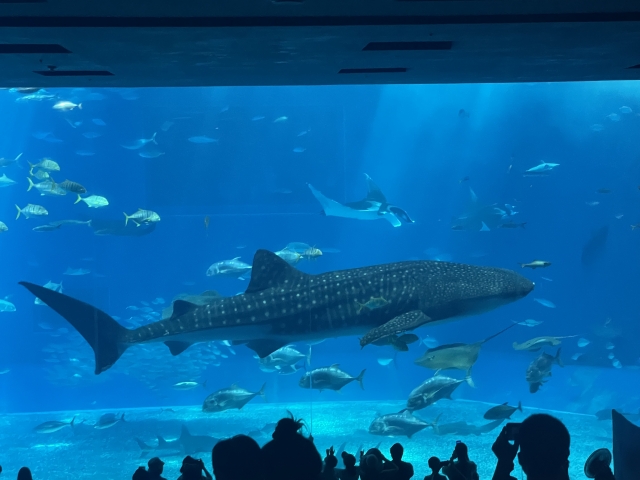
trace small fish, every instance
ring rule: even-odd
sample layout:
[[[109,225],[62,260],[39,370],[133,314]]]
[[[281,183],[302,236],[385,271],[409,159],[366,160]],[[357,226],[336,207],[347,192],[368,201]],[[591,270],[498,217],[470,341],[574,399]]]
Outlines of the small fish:
[[[529,327],[534,327],[543,323],[542,321],[537,321],[533,319],[527,319],[521,322],[515,322],[521,325]]]
[[[102,119],[96,118],[94,119],[92,119],[92,121],[95,125],[100,126],[106,126],[106,124]]]
[[[272,122],[275,123],[280,123],[284,122],[288,120],[288,117],[286,116],[282,116],[277,118]]]
[[[257,392],[252,392],[234,385],[228,388],[217,391],[210,395],[203,401],[202,412],[218,412],[234,408],[241,409],[244,405],[257,396],[265,397],[264,391],[266,384],[263,384],[262,388]]]
[[[78,109],[82,109],[82,104],[76,104],[69,101],[60,101],[55,104],[51,107],[55,110],[62,111],[70,111],[76,108],[77,107]]]
[[[50,179],[50,176],[48,172],[44,170],[37,170],[32,176],[37,179],[40,180],[46,180]]]
[[[76,128],[82,125],[83,122],[82,121],[78,121],[74,122],[67,118],[65,119],[71,127],[75,129]]]
[[[124,413],[119,417],[112,413],[108,413],[101,416],[98,421],[94,426],[95,429],[106,429],[112,427],[119,422],[124,422],[125,421],[124,417]]]
[[[202,383],[192,381],[188,381],[178,382],[171,387],[177,390],[190,390],[195,388],[201,385],[204,389],[206,386],[207,381],[206,380]]]
[[[87,192],[86,188],[80,184],[72,181],[66,180],[61,183],[57,184],[59,187],[69,192],[75,193],[78,194],[83,194]]]
[[[300,137],[308,134],[311,130],[312,129],[307,129],[302,131],[297,134],[297,137]]]
[[[302,147],[297,147],[293,149],[294,154],[295,153],[302,153],[306,151],[306,148]]]
[[[150,139],[139,139],[129,144],[125,145],[121,145],[122,147],[130,150],[134,150],[139,149],[152,142],[157,145],[156,137],[157,133],[157,132],[155,132]]]
[[[15,305],[7,300],[3,299],[0,299],[0,313],[14,312],[17,310],[16,309]]]
[[[160,127],[162,131],[167,132],[175,123],[171,121],[165,121]]]
[[[619,108],[619,112],[623,114],[629,114],[633,112],[633,111],[630,107],[626,106],[623,106]]]
[[[16,164],[19,159],[21,158],[22,154],[21,152],[15,159],[11,160],[12,159],[7,159],[3,157],[0,158],[0,167],[7,167]]]
[[[588,206],[596,206],[600,204],[600,202],[598,201],[589,201],[584,203]]]
[[[308,260],[314,260],[323,255],[322,251],[319,249],[315,247],[309,247],[301,253],[301,256]]]
[[[508,222],[503,224],[498,225],[498,228],[507,229],[513,229],[520,228],[525,229],[525,226],[527,222],[518,223],[512,222]]]
[[[33,168],[39,168],[48,172],[55,171],[60,171],[60,167],[58,163],[49,158],[44,157],[40,162],[36,164],[31,164],[29,161],[30,170],[29,174],[33,176]]]
[[[364,391],[363,379],[366,369],[363,369],[357,377],[353,377],[340,369],[338,364],[334,364],[328,367],[322,367],[306,372],[299,382],[299,386],[306,389],[329,390],[340,391],[343,387],[352,382],[357,382]]]
[[[607,356],[608,359],[611,360],[615,359],[615,355],[613,353],[609,353]]]
[[[265,119],[265,117],[263,116],[255,116],[250,120],[255,121],[259,121]]]
[[[553,280],[547,277],[539,277],[542,279],[549,282],[552,282]]]
[[[387,366],[394,362],[394,358],[378,358],[377,361],[381,366]]]
[[[39,191],[41,195],[46,195],[57,196],[66,195],[66,191],[58,186],[52,179],[36,184],[34,184],[30,177],[26,177],[29,183],[28,191],[35,187]]]
[[[555,167],[560,166],[560,164],[550,163],[542,161],[541,162],[540,164],[525,171],[525,173],[547,173],[554,169]]]
[[[581,352],[579,353],[575,353],[577,354],[572,355],[571,359],[575,361],[576,361],[583,355],[585,355]]]
[[[38,232],[47,232],[54,231],[60,229],[61,225],[57,225],[45,224],[47,225],[43,225],[35,227],[31,230]]]
[[[204,221],[205,230],[208,230],[210,223],[210,218],[209,216],[205,216]]]
[[[88,205],[89,208],[98,208],[108,206],[109,204],[108,200],[104,197],[95,195],[88,196],[90,197],[82,198],[78,193],[78,197],[74,204],[80,203],[78,202],[83,201]]]
[[[365,308],[369,310],[372,310],[383,307],[389,304],[387,300],[382,297],[371,297],[367,302],[363,303],[358,302],[357,300],[355,301],[358,306],[357,312],[358,314]]]
[[[8,231],[8,228],[4,222],[0,221],[0,233]]]
[[[77,150],[75,153],[80,156],[91,156],[95,155],[95,152],[83,150]]]
[[[45,422],[35,427],[35,432],[40,433],[53,433],[65,427],[70,426],[73,430],[75,418],[75,415],[72,420],[69,422],[51,421]]]
[[[89,139],[93,139],[101,137],[102,135],[101,133],[95,132],[89,131],[91,132],[86,132],[82,134],[85,138]]]
[[[605,347],[605,349],[610,350],[614,349],[615,347],[615,345],[614,344],[610,342],[606,342]]]
[[[0,178],[0,187],[7,187],[15,184],[16,182],[13,180],[9,179],[6,175],[7,174],[3,174]]]
[[[540,268],[546,268],[550,266],[552,262],[539,260],[535,260],[529,263],[520,263],[521,268],[529,268],[533,269]]]
[[[125,226],[127,225],[129,220],[131,220],[138,226],[143,223],[150,223],[159,222],[161,219],[159,215],[155,212],[149,210],[139,209],[138,211],[131,215],[124,213],[125,219]]]
[[[66,271],[62,274],[72,276],[83,276],[91,273],[90,270],[81,268],[75,269],[68,267]]]
[[[640,223],[634,225],[633,223],[631,226],[631,230],[634,230],[640,228]]]
[[[618,369],[622,368],[622,364],[621,363],[618,359],[614,359],[612,363],[613,366]]]
[[[608,115],[607,114],[606,118],[613,122],[617,122],[620,121],[621,116],[615,113],[612,113]]]
[[[608,194],[612,192],[612,190],[608,188],[600,188],[596,190],[596,193],[604,194]]]
[[[151,159],[153,158],[157,158],[165,154],[165,152],[157,151],[158,150],[154,150],[152,151],[142,151],[138,153],[139,156],[143,158],[147,158]]]
[[[459,183],[462,183],[470,180],[470,177],[469,176],[466,176],[462,177],[459,181]]]
[[[624,214],[617,214],[616,213],[615,218],[619,220],[619,219],[623,218]]]
[[[547,299],[534,298],[534,300],[543,306],[549,308],[556,308],[556,305],[550,301],[546,300]]]
[[[481,232],[488,231],[490,231],[490,229],[486,224],[485,222],[482,222],[482,225],[480,229]]]
[[[26,219],[30,218],[32,216],[41,216],[48,215],[48,211],[44,207],[37,205],[32,204],[28,204],[27,206],[21,209],[17,204],[16,208],[18,212],[16,219],[17,220],[22,213]]]
[[[591,342],[587,339],[580,337],[577,342],[578,347],[583,348],[589,345],[590,343]]]
[[[557,364],[561,367],[565,366],[560,359],[561,348],[559,348],[555,356],[544,353],[544,352],[530,364],[526,372],[526,380],[529,384],[530,393],[534,393],[538,391],[541,386],[547,381],[547,377],[551,377],[551,371],[553,364]]]
[[[517,411],[523,412],[521,402],[519,402],[517,407],[512,407],[508,405],[508,401],[503,404],[491,408],[485,413],[483,418],[490,420],[510,419],[513,414]]]
[[[188,141],[192,143],[199,144],[203,144],[218,143],[219,140],[205,136],[194,136],[189,138],[188,137]]]

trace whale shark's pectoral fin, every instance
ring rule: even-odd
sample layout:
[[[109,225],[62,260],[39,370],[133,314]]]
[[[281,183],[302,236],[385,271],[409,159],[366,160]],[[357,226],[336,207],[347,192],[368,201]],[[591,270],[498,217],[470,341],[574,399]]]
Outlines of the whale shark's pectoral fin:
[[[373,342],[389,336],[397,334],[414,329],[422,325],[431,321],[432,319],[419,310],[414,310],[395,317],[384,324],[371,330],[360,339],[360,345],[363,347]]]
[[[192,344],[188,342],[178,341],[166,341],[165,344],[169,349],[171,354],[175,356],[179,355],[192,345]]]
[[[280,348],[286,345],[288,343],[275,340],[263,339],[258,340],[253,340],[246,343],[246,346],[256,352],[260,358],[264,358]]]

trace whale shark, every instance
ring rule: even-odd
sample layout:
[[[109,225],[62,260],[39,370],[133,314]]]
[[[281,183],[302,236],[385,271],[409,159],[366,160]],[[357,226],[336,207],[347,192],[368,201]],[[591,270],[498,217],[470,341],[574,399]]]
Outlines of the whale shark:
[[[320,203],[323,209],[323,214],[327,216],[332,216],[362,220],[371,220],[384,219],[390,222],[394,227],[398,227],[405,223],[415,223],[404,210],[399,207],[389,204],[385,196],[369,175],[365,174],[368,190],[366,197],[360,201],[343,204],[329,198],[324,195],[310,184],[308,185],[312,193]]]
[[[99,374],[112,367],[127,348],[140,344],[163,342],[173,355],[179,355],[194,343],[228,339],[236,345],[244,344],[263,358],[290,343],[361,334],[360,343],[362,347],[381,339],[426,325],[431,325],[489,311],[524,297],[534,289],[534,283],[512,270],[435,261],[411,261],[377,265],[312,275],[299,271],[270,251],[258,250],[254,256],[249,285],[245,293],[231,297],[212,297],[209,303],[200,306],[184,300],[175,300],[170,317],[133,329],[127,329],[103,311],[82,301],[29,282],[19,283],[64,318],[80,333],[93,349],[95,356],[95,373]]]

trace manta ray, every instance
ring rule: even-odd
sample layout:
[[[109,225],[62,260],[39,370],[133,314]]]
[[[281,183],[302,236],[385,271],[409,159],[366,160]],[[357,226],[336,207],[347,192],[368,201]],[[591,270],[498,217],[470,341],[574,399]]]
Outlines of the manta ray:
[[[373,181],[369,175],[365,174],[368,190],[366,197],[360,201],[343,204],[329,198],[324,195],[310,184],[308,185],[313,194],[322,206],[324,215],[363,220],[371,220],[384,219],[390,222],[394,227],[398,227],[405,223],[414,223],[406,211],[399,207],[389,204],[385,196],[380,189]]]

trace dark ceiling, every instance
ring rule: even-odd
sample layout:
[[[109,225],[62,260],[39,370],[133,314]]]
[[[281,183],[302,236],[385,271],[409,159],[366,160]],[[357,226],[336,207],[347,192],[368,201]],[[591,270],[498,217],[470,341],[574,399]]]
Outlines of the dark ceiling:
[[[0,0],[0,54],[2,87],[121,86],[189,86],[444,83],[633,80],[640,78],[640,2],[620,0],[543,1],[501,0],[488,1],[412,0],[315,0],[292,1],[244,0]]]

